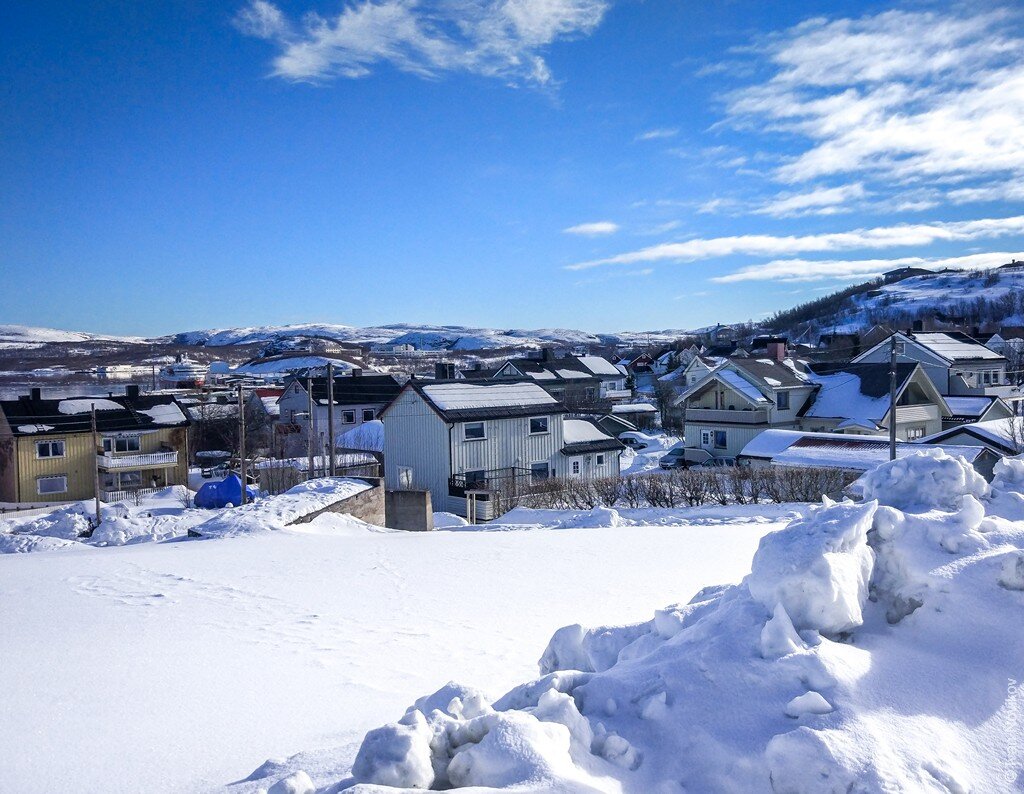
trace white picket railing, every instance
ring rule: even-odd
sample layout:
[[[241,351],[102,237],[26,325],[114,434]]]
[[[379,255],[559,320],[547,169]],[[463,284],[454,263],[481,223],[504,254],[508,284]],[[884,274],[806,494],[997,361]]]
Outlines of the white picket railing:
[[[156,493],[162,489],[156,488],[139,488],[141,489],[123,490],[118,491],[108,490],[100,490],[100,498],[103,502],[112,503],[128,500],[138,497],[145,497]]]
[[[98,455],[98,465],[105,469],[132,469],[173,466],[178,463],[178,451],[166,451],[155,453],[133,454],[120,455],[104,454]]]

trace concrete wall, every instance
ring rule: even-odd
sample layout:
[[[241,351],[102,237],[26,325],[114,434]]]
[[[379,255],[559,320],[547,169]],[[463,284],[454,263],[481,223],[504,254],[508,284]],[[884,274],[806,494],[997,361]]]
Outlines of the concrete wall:
[[[410,531],[429,531],[433,529],[433,510],[430,490],[388,490],[385,495],[385,526],[389,528]]]
[[[385,526],[385,503],[384,488],[378,484],[368,490],[340,500],[320,510],[310,513],[292,521],[289,525],[308,523],[320,515],[330,512],[348,515],[376,526]]]

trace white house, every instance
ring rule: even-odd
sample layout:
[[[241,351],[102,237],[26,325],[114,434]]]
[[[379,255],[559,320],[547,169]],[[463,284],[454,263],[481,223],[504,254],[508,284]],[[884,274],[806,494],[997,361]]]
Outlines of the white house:
[[[742,358],[725,360],[675,399],[675,406],[685,408],[684,442],[686,447],[700,451],[691,458],[696,461],[708,457],[736,457],[754,437],[770,427],[796,428],[802,410],[816,388],[804,373],[798,371],[794,362],[787,360]]]
[[[589,420],[566,420],[567,408],[534,382],[491,383],[410,381],[380,415],[384,423],[385,484],[388,489],[429,489],[434,509],[467,516],[467,491],[477,500],[477,517],[487,519],[503,513],[502,498],[551,477],[585,476],[590,477],[618,476],[621,444]]]
[[[898,362],[918,362],[942,395],[969,396],[989,395],[1010,398],[1014,389],[1007,377],[1007,359],[963,333],[949,331],[912,333],[897,332],[854,358],[852,363],[888,363],[890,359],[891,339],[895,336]]]

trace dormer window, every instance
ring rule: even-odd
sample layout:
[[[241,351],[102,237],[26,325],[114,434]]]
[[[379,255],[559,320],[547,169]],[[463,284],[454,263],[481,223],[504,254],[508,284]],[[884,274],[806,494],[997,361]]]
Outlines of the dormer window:
[[[788,391],[779,391],[776,395],[776,404],[778,409],[783,410],[788,410],[790,406],[790,395]]]

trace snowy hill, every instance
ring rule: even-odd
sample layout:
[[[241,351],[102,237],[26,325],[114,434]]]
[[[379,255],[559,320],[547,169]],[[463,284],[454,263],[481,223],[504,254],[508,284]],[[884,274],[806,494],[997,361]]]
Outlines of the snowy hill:
[[[132,337],[122,337],[73,331],[66,331],[56,329],[9,324],[0,326],[0,346],[7,347],[32,347],[53,342],[89,342],[94,341],[143,342],[142,338]]]
[[[798,333],[812,324],[820,331],[855,332],[883,322],[908,327],[913,320],[926,316],[944,316],[954,319],[964,318],[969,324],[1024,325],[1024,269],[997,269],[983,271],[949,271],[915,276],[890,284],[871,282],[854,286],[778,313],[769,323],[776,330]]]

